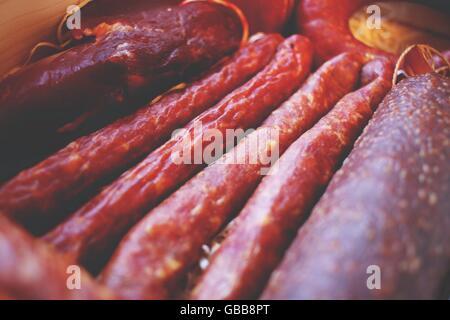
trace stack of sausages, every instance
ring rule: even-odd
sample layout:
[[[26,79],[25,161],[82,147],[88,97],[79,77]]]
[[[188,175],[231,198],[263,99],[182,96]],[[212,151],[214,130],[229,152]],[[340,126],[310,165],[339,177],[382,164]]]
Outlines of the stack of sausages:
[[[362,299],[443,298],[450,262],[450,78],[432,73],[410,77],[392,87],[395,57],[349,42],[337,48],[316,38],[315,20],[325,20],[330,12],[319,15],[313,11],[329,2],[302,1],[300,5],[302,35],[284,37],[277,33],[259,33],[246,40],[246,22],[234,5],[205,1],[145,5],[136,0],[125,15],[112,6],[108,18],[100,16],[95,5],[82,33],[73,33],[74,47],[8,74],[0,83],[0,132],[14,135],[0,142],[13,160],[31,147],[48,150],[30,162],[7,166],[3,173],[6,181],[0,185],[0,299]],[[228,130],[255,130],[221,150],[214,162],[177,163],[172,156],[180,149],[190,155],[208,146],[210,129],[225,135]],[[82,290],[71,290],[70,269],[80,275]],[[361,1],[345,1],[349,11],[359,7]],[[262,160],[266,154],[279,155],[270,165]],[[71,139],[64,148],[58,143]],[[257,141],[257,149],[247,147]],[[294,2],[285,1],[291,10]]]

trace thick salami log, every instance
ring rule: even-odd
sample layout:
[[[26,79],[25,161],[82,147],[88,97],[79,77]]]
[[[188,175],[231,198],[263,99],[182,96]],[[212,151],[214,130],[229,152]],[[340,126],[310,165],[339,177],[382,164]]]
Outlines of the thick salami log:
[[[310,38],[314,45],[319,63],[327,60],[343,52],[354,51],[366,54],[371,57],[376,56],[386,57],[394,60],[395,56],[380,50],[369,47],[356,39],[351,32],[349,26],[349,19],[356,10],[364,6],[375,2],[370,0],[342,0],[338,1],[332,0],[302,0],[299,5],[297,13],[300,32]]]
[[[438,297],[446,275],[450,269],[450,156],[450,80],[435,74],[426,74],[401,81],[385,98],[342,168],[334,177],[322,198],[314,209],[310,218],[301,229],[281,264],[272,276],[263,296],[264,299],[419,299],[429,299]]]
[[[3,292],[6,296],[18,299],[111,299],[115,297],[108,290],[95,283],[87,271],[80,269],[80,289],[69,289],[68,284],[77,285],[76,280],[72,283],[69,277],[73,274],[70,267],[73,263],[55,252],[44,243],[39,240],[34,239],[23,230],[10,221],[5,216],[0,215],[0,298]]]
[[[224,223],[238,211],[254,189],[262,177],[261,169],[271,165],[263,162],[263,156],[268,154],[267,150],[278,148],[281,153],[299,136],[308,129],[344,95],[352,89],[358,79],[361,64],[358,54],[345,54],[327,63],[304,84],[301,89],[271,115],[260,128],[247,137],[215,164],[207,168],[191,180],[145,217],[124,239],[102,275],[104,283],[130,298],[173,298],[173,292],[179,291],[178,285],[200,256],[202,245],[208,243],[220,230]],[[259,156],[253,162],[249,158],[255,155]],[[271,134],[273,129],[277,130],[277,136]],[[250,147],[257,143],[258,149]],[[309,64],[312,58],[309,52]]]
[[[233,57],[201,79],[182,89],[171,92],[161,98],[158,102],[149,104],[133,115],[120,120],[92,134],[77,140],[36,166],[24,171],[0,189],[0,207],[2,212],[35,232],[40,232],[55,224],[63,215],[65,207],[88,189],[128,167],[168,139],[172,131],[185,125],[196,116],[213,105],[234,89],[243,84],[270,62],[283,38],[278,35],[266,35],[244,47]]]
[[[126,21],[132,19],[141,19],[151,14],[152,11],[162,6],[167,6],[182,2],[186,3],[189,1],[177,0],[134,0],[128,1],[125,7],[122,0],[96,0],[81,9],[83,18],[81,21],[83,33],[88,36],[93,28],[102,22],[110,24],[120,21]],[[260,32],[270,33],[277,32],[282,32],[288,20],[292,15],[295,4],[295,0],[279,0],[275,1],[271,0],[225,0],[236,5],[242,10],[242,11],[248,21],[251,35]],[[75,30],[74,37],[79,36],[79,31]],[[191,0],[194,1],[215,1],[213,0]]]
[[[80,45],[56,55],[46,58],[12,73],[0,82],[0,142],[2,146],[9,146],[13,149],[35,144],[46,145],[49,140],[59,135],[55,131],[64,132],[73,130],[93,115],[103,112],[123,114],[133,106],[137,107],[174,85],[206,69],[219,60],[239,47],[243,32],[240,18],[231,9],[216,3],[199,2],[168,8],[162,8],[154,13],[150,18],[134,21],[118,22],[111,25],[101,24],[95,31],[95,42]]]
[[[116,23],[131,24],[151,24],[155,23],[155,16],[156,18],[160,9],[168,9],[180,3],[180,0],[128,0],[125,5],[123,0],[96,0],[88,3],[80,8],[81,19],[80,20],[80,29],[68,30],[64,25],[61,31],[61,38],[69,37],[73,39],[79,39],[95,35],[95,29],[100,26],[110,26]],[[68,32],[67,36],[64,32]]]
[[[172,158],[181,150],[191,155],[198,147],[202,150],[211,143],[205,135],[213,129],[225,135],[227,129],[246,129],[259,125],[268,115],[275,108],[299,87],[307,68],[310,54],[310,45],[308,40],[301,36],[292,36],[280,45],[275,56],[269,65],[243,86],[232,92],[214,107],[199,116],[186,126],[184,132],[175,136],[162,146],[153,152],[142,162],[122,175],[119,179],[105,189],[97,196],[80,209],[70,218],[47,235],[45,239],[76,260],[86,264],[108,255],[126,231],[165,196],[166,196],[204,167],[203,158],[198,162],[193,160],[189,163],[179,163]]]
[[[294,142],[280,159],[278,164],[268,176],[264,178],[251,198],[232,225],[220,247],[211,257],[210,264],[192,292],[192,299],[245,299],[256,298],[264,287],[272,271],[278,263],[302,220],[318,198],[345,155],[349,150],[378,105],[390,89],[394,66],[388,62],[373,61],[366,65],[363,73],[370,75],[377,72],[376,78],[366,86],[345,96],[336,106],[311,129]]]

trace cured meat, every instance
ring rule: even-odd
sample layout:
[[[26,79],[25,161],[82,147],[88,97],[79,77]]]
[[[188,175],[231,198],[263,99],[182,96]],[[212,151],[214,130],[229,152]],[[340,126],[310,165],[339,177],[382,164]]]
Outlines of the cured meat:
[[[292,14],[295,5],[294,0],[279,0],[275,1],[271,0],[230,0],[240,7],[247,17],[250,27],[250,33],[261,32],[282,32]]]
[[[60,256],[40,240],[34,239],[23,230],[14,224],[5,217],[0,214],[0,298],[4,292],[5,298],[26,299],[77,299],[112,299],[116,297],[107,290],[96,283],[86,271],[80,269],[79,289],[69,289],[72,262],[64,257]]]
[[[361,66],[360,56],[353,54],[345,54],[327,63],[308,80],[299,91],[272,113],[259,129],[249,135],[215,164],[207,168],[187,183],[159,206],[149,213],[124,239],[103,273],[102,278],[105,284],[127,297],[144,299],[151,298],[173,298],[173,292],[179,291],[179,286],[185,276],[199,258],[202,245],[209,242],[220,229],[243,205],[262,177],[262,169],[270,164],[263,161],[265,155],[277,148],[281,154],[298,136],[308,129],[344,95],[352,89],[358,79]],[[273,130],[277,130],[277,136],[271,134]],[[255,162],[249,159],[256,154]],[[313,56],[309,53],[309,65]],[[257,150],[251,147],[257,142]]]
[[[450,79],[434,74],[426,74],[403,80],[386,96],[340,171],[334,177],[306,224],[302,227],[280,266],[273,274],[262,298],[271,299],[430,299],[439,297],[446,275],[450,269],[450,173]]]
[[[283,39],[277,35],[266,35],[244,47],[231,58],[216,68],[206,76],[182,89],[170,92],[157,101],[146,106],[133,115],[119,120],[103,129],[77,140],[34,167],[24,171],[0,188],[0,207],[2,212],[31,230],[38,233],[54,225],[66,213],[65,206],[77,199],[80,194],[89,194],[88,190],[133,164],[168,139],[172,131],[185,125],[196,116],[215,104],[228,93],[248,80],[265,66],[275,54],[277,47]]]
[[[383,98],[390,89],[393,72],[393,65],[385,61],[374,61],[365,66],[363,72],[365,81],[372,81],[361,89],[347,95],[324,117],[311,129],[305,133],[289,147],[271,173],[265,177],[230,228],[219,248],[210,259],[210,264],[192,292],[192,297],[196,299],[245,299],[256,298],[264,287],[271,273],[278,263],[301,222],[316,201],[343,159]]]
[[[197,148],[203,149],[210,144],[205,134],[213,129],[225,135],[227,129],[246,129],[259,125],[268,115],[273,110],[299,87],[308,66],[308,58],[311,54],[309,41],[301,36],[292,36],[280,45],[276,54],[270,64],[244,85],[231,93],[215,106],[199,116],[186,126],[185,130],[153,152],[139,164],[125,173],[121,177],[81,208],[66,221],[48,234],[45,239],[62,251],[85,264],[94,262],[99,263],[100,257],[107,257],[125,232],[155,205],[205,166],[202,159],[188,163],[178,163],[172,159],[181,149],[188,154],[193,154]]]
[[[19,152],[27,146],[46,146],[65,133],[75,131],[87,123],[92,123],[94,118],[111,117],[127,113],[175,85],[205,70],[225,56],[235,51],[240,45],[243,31],[240,19],[235,12],[222,5],[212,3],[198,2],[185,5],[159,9],[148,21],[139,20],[135,21],[117,22],[111,25],[102,24],[95,29],[95,41],[79,45],[61,53],[48,57],[28,66],[24,67],[9,75],[0,82],[0,144],[4,153]]]

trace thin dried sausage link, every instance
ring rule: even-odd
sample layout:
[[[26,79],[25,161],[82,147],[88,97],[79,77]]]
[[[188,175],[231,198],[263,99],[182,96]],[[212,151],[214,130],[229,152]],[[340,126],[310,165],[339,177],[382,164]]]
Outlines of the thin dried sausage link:
[[[375,61],[365,66],[363,73],[370,75],[375,71],[377,75],[375,79],[364,87],[347,95],[324,117],[311,129],[305,133],[288,148],[270,174],[264,178],[231,227],[219,249],[211,257],[210,264],[198,282],[190,297],[197,299],[248,299],[258,297],[273,270],[281,259],[282,255],[303,219],[331,178],[341,161],[371,117],[375,109],[390,89],[393,70],[393,64]]]
[[[145,217],[128,235],[122,242],[103,274],[104,283],[129,297],[148,298],[164,298],[173,297],[173,292],[179,291],[177,286],[199,257],[202,245],[209,242],[229,218],[239,210],[261,179],[261,169],[267,165],[262,161],[250,162],[248,158],[255,154],[259,156],[266,154],[266,148],[279,148],[281,153],[303,132],[308,129],[344,95],[352,89],[358,79],[361,67],[360,56],[353,54],[345,54],[329,62],[307,80],[300,90],[273,112],[260,128],[247,137],[217,163],[207,168],[191,180]],[[277,129],[278,139],[271,135],[271,129]],[[251,148],[252,141],[256,141],[259,148],[255,150]]]
[[[182,149],[191,154],[197,146],[204,148],[210,143],[203,138],[205,133],[212,129],[220,131],[224,136],[227,129],[248,129],[261,123],[269,114],[274,109],[300,86],[303,76],[307,71],[304,66],[305,52],[309,47],[309,40],[300,36],[292,36],[280,45],[275,56],[269,65],[244,85],[231,93],[215,106],[199,116],[186,126],[185,132],[174,137],[152,153],[142,162],[122,175],[119,179],[109,186],[66,221],[48,234],[45,238],[63,252],[84,263],[93,262],[97,257],[106,257],[126,231],[165,196],[166,196],[204,167],[203,163],[178,164],[171,156]],[[202,125],[200,132],[196,134],[198,123]],[[192,138],[191,143],[185,142]]]

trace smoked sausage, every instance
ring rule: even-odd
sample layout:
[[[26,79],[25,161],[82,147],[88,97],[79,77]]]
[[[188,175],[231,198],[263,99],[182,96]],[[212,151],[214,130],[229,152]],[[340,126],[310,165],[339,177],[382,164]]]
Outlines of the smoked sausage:
[[[180,149],[191,155],[198,148],[202,149],[209,144],[204,136],[208,131],[215,130],[224,135],[227,129],[247,129],[260,124],[268,115],[274,109],[300,86],[308,61],[306,57],[310,55],[309,42],[305,37],[295,35],[284,41],[278,48],[276,55],[266,67],[248,82],[231,93],[215,106],[202,114],[188,124],[185,129],[152,153],[138,165],[126,172],[116,181],[104,189],[101,193],[86,204],[67,220],[45,236],[46,240],[54,245],[60,250],[70,255],[76,261],[80,261],[85,264],[94,262],[99,263],[100,257],[107,257],[124,233],[155,205],[205,166],[204,160],[179,163],[172,158]]]
[[[95,41],[79,45],[58,54],[46,58],[20,69],[10,74],[0,82],[0,143],[3,152],[7,153],[6,146],[15,152],[35,144],[46,145],[61,134],[76,130],[94,116],[104,113],[122,115],[140,106],[169,88],[203,71],[237,49],[241,43],[243,30],[241,21],[235,12],[224,6],[214,3],[198,2],[179,6],[160,9],[146,21],[141,20],[99,25],[95,32]]]
[[[299,136],[308,129],[344,95],[352,89],[358,79],[361,66],[360,56],[353,54],[345,54],[327,63],[306,81],[300,90],[273,112],[260,128],[249,135],[219,161],[198,174],[159,206],[149,213],[123,240],[102,274],[102,279],[106,285],[130,298],[156,298],[161,299],[174,297],[173,293],[179,291],[178,286],[199,257],[202,245],[208,243],[226,222],[240,209],[263,176],[261,169],[269,164],[262,159],[268,149],[278,148],[281,153]],[[278,135],[272,135],[272,129],[277,131]],[[256,154],[255,162],[249,159]],[[252,148],[253,144],[259,147]]]
[[[429,299],[438,298],[450,266],[450,155],[450,79],[430,73],[405,79],[395,86],[380,105],[374,116],[341,169],[333,178],[325,193],[298,234],[279,267],[272,275],[268,286],[262,295],[262,299]]]
[[[248,20],[251,34],[258,32],[282,32],[293,12],[295,1],[293,0],[279,0],[275,1],[271,0],[230,0],[241,8]]]
[[[361,89],[347,95],[324,117],[312,128],[291,145],[268,176],[264,178],[237,218],[232,224],[218,250],[212,255],[209,266],[198,282],[190,297],[197,299],[244,299],[257,298],[273,270],[281,259],[282,255],[300,224],[326,185],[383,98],[390,89],[393,72],[393,65],[387,61],[372,61],[365,66],[363,72],[366,81],[376,73],[375,79]]]

